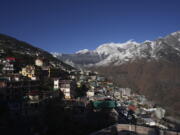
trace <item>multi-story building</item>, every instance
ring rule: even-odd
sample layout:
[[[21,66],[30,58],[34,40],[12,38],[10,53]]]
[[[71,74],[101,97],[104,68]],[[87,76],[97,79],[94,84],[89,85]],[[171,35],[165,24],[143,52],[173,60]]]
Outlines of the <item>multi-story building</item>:
[[[59,83],[60,90],[64,93],[64,95],[65,99],[69,99],[74,98],[75,94],[75,90],[76,86],[75,82],[70,80],[61,80]]]
[[[89,97],[89,98],[94,96],[95,95],[94,90],[88,90],[86,93],[87,97]]]
[[[13,73],[14,71],[14,65],[10,63],[6,63],[2,69],[2,72],[7,74],[8,73]]]
[[[31,65],[27,65],[26,67],[22,68],[22,71],[21,69],[20,74],[22,74],[22,75],[32,79],[32,80],[36,80],[39,75],[39,71],[36,67]]]
[[[53,89],[56,90],[60,90],[59,82],[59,78],[55,78],[54,81],[54,85]]]
[[[3,65],[2,72],[6,74],[12,73],[10,74],[14,73],[15,69],[14,64],[16,60],[14,57],[7,57],[7,58],[1,61],[1,62]]]
[[[61,90],[63,92],[64,96],[65,99],[69,99],[74,98],[75,94],[76,83],[74,81],[70,80],[60,80],[57,78],[58,79],[54,79],[54,90]]]
[[[43,60],[38,58],[38,59],[35,60],[35,65],[38,66],[42,67],[44,63],[43,64]]]

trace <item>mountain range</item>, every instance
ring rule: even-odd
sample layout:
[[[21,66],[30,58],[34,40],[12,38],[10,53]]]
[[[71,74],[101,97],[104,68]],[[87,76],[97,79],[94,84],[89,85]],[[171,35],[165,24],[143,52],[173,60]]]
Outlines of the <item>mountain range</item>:
[[[165,37],[152,41],[147,40],[141,43],[138,43],[132,40],[130,40],[124,43],[109,43],[103,44],[98,47],[94,50],[90,50],[86,49],[82,50],[79,51],[74,54],[70,54],[52,53],[54,56],[71,65],[79,67],[83,67],[102,66],[107,66],[111,64],[114,65],[121,65],[128,62],[132,62],[138,59],[156,60],[160,60],[171,61],[176,60],[180,58],[180,31],[177,31]]]

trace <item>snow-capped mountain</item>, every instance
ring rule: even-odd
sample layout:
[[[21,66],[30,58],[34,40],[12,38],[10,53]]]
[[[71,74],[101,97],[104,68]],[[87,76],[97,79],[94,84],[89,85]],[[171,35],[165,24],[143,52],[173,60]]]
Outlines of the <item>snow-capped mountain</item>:
[[[79,51],[74,54],[63,54],[53,53],[54,56],[68,63],[68,64],[80,66],[106,66],[110,64],[116,65],[120,65],[127,62],[131,62],[135,60],[144,58],[149,60],[153,59],[157,60],[162,59],[170,61],[175,59],[180,58],[180,31],[177,31],[163,38],[160,38],[156,40],[152,41],[147,40],[141,43],[138,43],[132,40],[130,40],[124,43],[109,43],[103,44],[98,47],[94,50],[90,50],[86,49],[82,50]]]

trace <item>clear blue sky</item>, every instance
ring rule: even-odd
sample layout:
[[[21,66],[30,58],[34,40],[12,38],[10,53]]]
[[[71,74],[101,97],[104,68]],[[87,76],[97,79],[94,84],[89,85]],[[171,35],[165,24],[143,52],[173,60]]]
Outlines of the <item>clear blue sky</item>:
[[[96,48],[100,44],[108,42],[123,42],[130,39],[134,39],[136,41],[141,42],[147,39],[152,40],[158,37],[163,36],[175,31],[180,30],[180,0],[0,0],[0,33],[6,34],[27,42],[50,52],[56,52],[71,53],[86,48],[91,50]]]

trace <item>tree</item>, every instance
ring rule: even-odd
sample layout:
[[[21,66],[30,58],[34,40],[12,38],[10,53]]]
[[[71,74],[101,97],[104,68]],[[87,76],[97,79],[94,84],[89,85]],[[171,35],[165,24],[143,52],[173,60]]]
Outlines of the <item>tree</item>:
[[[88,87],[84,84],[83,84],[78,88],[76,88],[76,97],[82,97],[86,96],[86,92],[88,91]]]
[[[0,64],[0,73],[2,73],[3,65]]]

